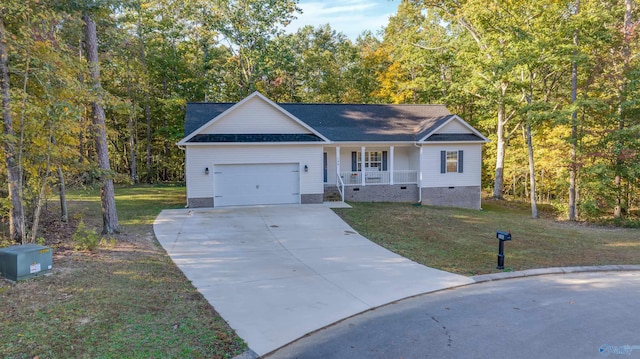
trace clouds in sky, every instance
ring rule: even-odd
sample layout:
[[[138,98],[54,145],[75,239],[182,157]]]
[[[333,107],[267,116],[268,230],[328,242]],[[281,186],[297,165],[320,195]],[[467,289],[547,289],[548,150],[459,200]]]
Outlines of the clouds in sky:
[[[294,20],[286,29],[287,32],[294,32],[298,29],[306,25],[310,25],[315,27],[329,23],[333,30],[344,33],[348,37],[354,40],[365,30],[370,30],[375,33],[383,27],[387,25],[389,17],[396,13],[399,1],[379,0],[300,0],[298,7],[302,8],[303,13],[297,15],[298,19]]]

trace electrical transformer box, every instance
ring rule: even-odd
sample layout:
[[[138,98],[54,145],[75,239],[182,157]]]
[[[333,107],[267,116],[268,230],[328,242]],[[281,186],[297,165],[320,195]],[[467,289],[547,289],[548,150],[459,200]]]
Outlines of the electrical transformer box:
[[[23,245],[18,245],[4,248],[0,248],[0,274],[9,280],[16,281],[38,276],[51,272],[53,267],[52,258],[53,251],[51,248],[35,244],[27,244]]]

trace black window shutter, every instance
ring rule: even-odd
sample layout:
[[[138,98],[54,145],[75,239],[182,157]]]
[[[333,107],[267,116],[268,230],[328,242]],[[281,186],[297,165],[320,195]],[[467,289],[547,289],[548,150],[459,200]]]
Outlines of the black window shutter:
[[[352,172],[356,172],[357,170],[357,153],[355,152],[351,152],[351,158],[352,164],[351,169],[352,167]]]
[[[441,160],[440,173],[446,173],[446,151],[441,151]]]
[[[463,151],[461,150],[459,151],[458,152],[458,173],[463,173]]]
[[[388,169],[388,153],[387,151],[383,151],[382,154],[382,171],[387,171]]]

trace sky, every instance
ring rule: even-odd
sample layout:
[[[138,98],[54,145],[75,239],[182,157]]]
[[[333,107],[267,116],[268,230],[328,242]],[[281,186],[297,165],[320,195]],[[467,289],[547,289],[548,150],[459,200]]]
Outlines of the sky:
[[[365,30],[371,30],[374,34],[383,27],[387,25],[389,17],[396,13],[400,0],[300,0],[298,6],[302,9],[303,13],[297,15],[297,19],[292,22],[286,29],[287,32],[294,32],[298,29],[306,25],[311,25],[315,27],[329,23],[332,29],[343,33],[353,41]]]

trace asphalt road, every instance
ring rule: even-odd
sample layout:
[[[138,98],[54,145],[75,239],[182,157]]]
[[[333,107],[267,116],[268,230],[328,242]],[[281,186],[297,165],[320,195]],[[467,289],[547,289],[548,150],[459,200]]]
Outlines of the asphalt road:
[[[338,323],[299,340],[269,355],[268,359],[285,358],[385,358],[521,358],[640,358],[640,272],[597,272],[531,277],[483,283],[429,294],[405,300],[373,310]]]

